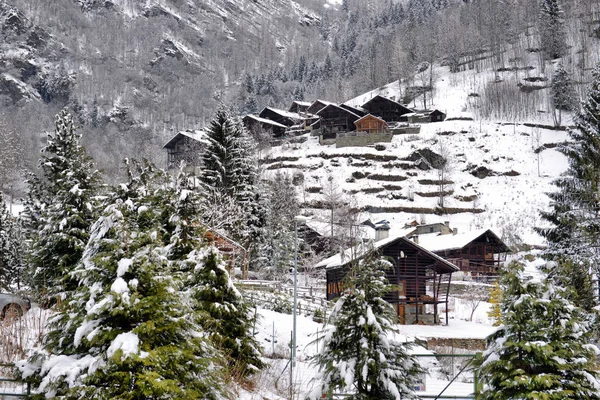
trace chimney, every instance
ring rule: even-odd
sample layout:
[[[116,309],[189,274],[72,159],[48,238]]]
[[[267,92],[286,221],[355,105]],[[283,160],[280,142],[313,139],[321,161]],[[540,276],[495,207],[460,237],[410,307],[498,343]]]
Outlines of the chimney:
[[[416,244],[419,244],[419,237],[420,236],[416,235],[412,238],[414,240],[412,241]]]
[[[458,231],[457,228],[453,228],[452,230],[452,234],[455,235],[459,232]]]
[[[377,242],[381,240],[385,239],[389,237],[389,233],[390,227],[389,222],[385,220],[384,220],[377,222],[375,225],[375,241]]]

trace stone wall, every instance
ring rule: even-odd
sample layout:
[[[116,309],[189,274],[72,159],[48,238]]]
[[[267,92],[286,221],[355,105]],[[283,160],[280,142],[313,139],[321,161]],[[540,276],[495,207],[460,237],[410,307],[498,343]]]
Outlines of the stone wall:
[[[465,349],[473,351],[482,351],[486,349],[486,339],[453,338],[428,338],[427,341],[427,348],[432,349],[436,347],[447,347],[459,349]]]
[[[336,148],[351,147],[364,147],[378,143],[383,142],[391,142],[393,136],[391,133],[371,134],[364,134],[357,133],[353,134],[348,134],[344,135],[339,133],[336,142]]]

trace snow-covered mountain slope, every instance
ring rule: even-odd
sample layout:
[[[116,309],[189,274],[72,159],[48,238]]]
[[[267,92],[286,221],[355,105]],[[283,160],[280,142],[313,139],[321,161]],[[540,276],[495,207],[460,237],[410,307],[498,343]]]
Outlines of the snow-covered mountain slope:
[[[435,72],[441,75],[435,86],[433,106],[428,103],[428,108],[437,108],[449,114],[447,121],[422,125],[419,135],[396,135],[391,142],[372,147],[349,147],[336,149],[335,145],[319,145],[317,137],[308,137],[304,143],[283,145],[272,149],[262,162],[268,175],[279,170],[305,177],[298,187],[299,195],[310,213],[314,213],[316,219],[329,220],[323,210],[324,192],[331,190],[330,177],[344,193],[346,202],[354,202],[366,212],[362,219],[388,219],[391,223],[391,234],[402,229],[407,220],[424,221],[428,223],[447,221],[460,231],[482,228],[491,228],[510,244],[544,245],[542,239],[534,231],[534,227],[543,225],[538,212],[548,207],[549,201],[545,193],[554,190],[551,181],[567,169],[567,160],[557,149],[557,145],[569,139],[566,130],[551,129],[548,119],[542,121],[549,125],[539,125],[540,120],[517,122],[481,120],[469,111],[469,94],[481,87],[466,84],[459,74],[450,74],[441,67]],[[346,102],[353,105],[360,105],[376,94],[394,98],[400,98],[402,85],[397,81]],[[448,167],[442,176],[447,183],[440,185],[440,169],[425,167],[420,158],[423,149],[427,149],[448,159]],[[495,75],[489,71],[478,77],[483,83]],[[446,192],[443,209],[439,208],[440,191]],[[418,109],[422,99],[416,98],[415,103]]]

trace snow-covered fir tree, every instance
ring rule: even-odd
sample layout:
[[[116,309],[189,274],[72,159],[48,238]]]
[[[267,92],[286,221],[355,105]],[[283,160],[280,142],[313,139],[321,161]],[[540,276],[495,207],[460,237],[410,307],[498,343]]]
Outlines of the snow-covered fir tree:
[[[53,298],[64,295],[64,291],[73,290],[77,283],[69,280],[70,272],[80,259],[89,237],[89,229],[95,217],[95,199],[100,187],[100,176],[92,161],[80,143],[81,136],[77,131],[71,114],[64,110],[56,116],[55,131],[48,134],[46,146],[42,150],[42,154],[39,164],[41,176],[31,174],[28,180],[29,188],[25,204],[24,217],[26,233],[30,246],[27,263],[34,269],[31,284],[38,293]]]
[[[22,238],[19,221],[11,214],[6,205],[2,193],[0,193],[0,291],[11,291],[20,287],[20,278],[24,268]]]
[[[236,240],[242,243],[254,259],[265,222],[266,210],[258,190],[258,175],[256,162],[252,154],[252,140],[238,119],[231,117],[225,108],[221,107],[217,112],[206,131],[208,144],[203,154],[203,171],[199,178],[202,185],[206,223],[209,227],[214,228],[219,225]]]
[[[374,252],[370,252],[354,266],[347,276],[344,293],[336,303],[329,320],[331,327],[324,331],[323,346],[321,352],[314,357],[313,364],[320,370],[315,379],[317,386],[310,398],[321,398],[322,393],[331,399],[335,392],[350,393],[352,399],[368,400],[373,399],[392,399],[396,400],[417,398],[414,389],[421,368],[416,359],[408,354],[409,344],[398,342],[394,336],[397,332],[393,325],[395,316],[394,308],[382,298],[390,289],[385,277],[385,269],[391,267],[389,262],[381,258]]]
[[[503,325],[494,333],[487,338],[487,346],[477,370],[483,387],[477,398],[498,400],[519,399],[600,399],[598,375],[595,369],[595,362],[599,349],[590,343],[590,325],[581,310],[570,303],[566,298],[565,291],[549,283],[526,277],[520,264],[513,262],[506,270],[501,278],[501,284],[504,290],[501,310]]]
[[[294,217],[300,212],[295,190],[290,177],[286,174],[279,172],[264,184],[268,199],[268,211],[266,222],[265,240],[262,245],[261,254],[264,258],[262,262],[265,266],[263,272],[268,279],[281,279],[289,275],[289,269],[293,267],[294,259],[295,234],[294,229]]]
[[[541,47],[546,58],[552,59],[562,57],[566,52],[566,34],[564,24],[564,13],[559,0],[540,0],[540,22],[539,27],[540,31]]]
[[[562,122],[562,111],[572,111],[575,109],[577,102],[577,96],[569,72],[568,73],[561,62],[557,67],[551,82],[551,97],[553,109],[553,117],[555,122],[555,126],[560,126]]]
[[[205,329],[213,345],[226,357],[231,377],[245,377],[263,367],[260,357],[259,346],[251,334],[253,317],[245,301],[234,285],[218,250],[207,243],[205,237],[205,228],[202,224],[200,211],[201,207],[200,194],[195,190],[195,180],[181,171],[177,178],[172,202],[174,206],[170,219],[173,229],[170,241],[167,247],[170,270],[182,276],[187,296],[193,300],[191,304],[194,309],[197,323]]]
[[[149,164],[135,164],[130,170],[130,181],[118,187],[107,202],[107,206],[91,229],[91,235],[80,262],[71,274],[80,284],[69,300],[60,304],[60,312],[50,320],[50,330],[44,341],[44,351],[19,364],[23,377],[34,384],[35,398],[94,399],[147,399],[151,398],[204,399],[218,399],[227,397],[224,369],[221,365],[220,354],[216,351],[199,325],[187,293],[182,291],[183,283],[170,269],[165,234],[162,205],[166,188],[156,183],[164,180]]]
[[[551,277],[560,276],[564,278],[569,276],[569,272],[560,270],[564,266],[578,275],[587,274],[592,266],[592,273],[598,274],[599,256],[595,243],[600,239],[600,223],[598,206],[600,199],[600,65],[593,71],[593,81],[586,98],[575,117],[575,128],[569,131],[571,141],[562,150],[569,160],[569,168],[564,176],[554,181],[558,190],[548,194],[551,200],[551,211],[541,213],[542,218],[548,222],[551,226],[535,229],[549,242],[547,257],[557,261],[554,268],[558,271],[548,271]],[[589,297],[589,293],[582,293],[588,286],[572,286],[582,298]],[[559,283],[568,284],[564,279]]]
[[[259,370],[264,366],[260,358],[259,345],[252,335],[252,328],[254,321],[253,315],[247,304],[232,282],[222,259],[217,249],[213,247],[208,249],[201,262],[194,271],[194,284],[192,288],[192,296],[196,302],[195,306],[201,314],[199,323],[207,331],[214,346],[225,355],[233,376],[247,376]]]

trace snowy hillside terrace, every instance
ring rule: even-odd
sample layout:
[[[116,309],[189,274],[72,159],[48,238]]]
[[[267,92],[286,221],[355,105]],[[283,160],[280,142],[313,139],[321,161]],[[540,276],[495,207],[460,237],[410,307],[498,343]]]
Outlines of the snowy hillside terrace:
[[[264,155],[261,162],[267,175],[280,171],[294,175],[299,195],[307,212],[326,221],[324,193],[333,186],[340,189],[346,202],[357,205],[364,213],[364,217],[375,220],[386,219],[391,223],[391,235],[409,219],[416,219],[427,223],[448,221],[460,231],[488,228],[493,229],[509,245],[524,243],[531,245],[544,245],[541,239],[532,229],[542,224],[538,212],[548,207],[549,199],[543,194],[553,190],[552,180],[561,174],[567,167],[567,160],[556,148],[567,140],[567,131],[550,129],[531,124],[500,123],[463,120],[448,120],[443,122],[422,124],[420,135],[394,135],[391,142],[379,144],[373,147],[350,147],[338,149],[333,145],[320,145],[318,138],[305,134],[301,143],[286,143],[274,147]],[[448,161],[444,169],[435,164],[439,155]],[[444,207],[439,207],[442,198]]]

